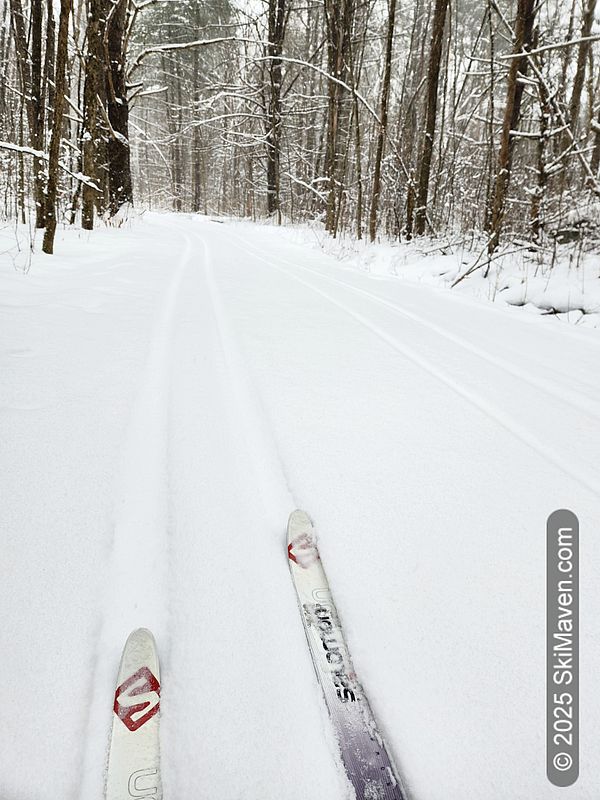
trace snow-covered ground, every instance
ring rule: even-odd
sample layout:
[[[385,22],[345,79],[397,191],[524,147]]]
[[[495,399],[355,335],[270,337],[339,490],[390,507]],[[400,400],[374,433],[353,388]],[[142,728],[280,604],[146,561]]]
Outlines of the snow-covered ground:
[[[335,257],[343,267],[385,277],[397,277],[405,281],[423,283],[437,287],[451,289],[458,294],[507,307],[518,307],[531,314],[554,315],[559,321],[575,324],[581,327],[600,327],[600,256],[597,242],[593,248],[589,242],[585,250],[581,241],[535,248],[529,243],[506,242],[490,261],[487,257],[487,236],[467,235],[400,242],[383,239],[372,244],[349,234],[335,240],[325,233],[321,224],[316,223],[287,226],[282,233],[288,240],[315,247]]]
[[[308,509],[320,533],[320,547],[356,667],[414,800],[597,800],[600,769],[600,641],[600,536],[600,333],[419,283],[342,267],[337,260],[272,228],[172,215],[148,215],[127,229],[62,233],[55,258],[36,254],[26,275],[6,255],[0,259],[1,522],[3,551],[0,587],[0,797],[4,800],[100,800],[118,658],[127,633],[141,624],[154,630],[161,654],[163,779],[166,800],[340,800],[349,796],[309,658],[285,556],[285,524],[294,506]],[[579,782],[567,789],[553,788],[545,778],[545,523],[550,511],[570,507],[581,520],[581,765]]]

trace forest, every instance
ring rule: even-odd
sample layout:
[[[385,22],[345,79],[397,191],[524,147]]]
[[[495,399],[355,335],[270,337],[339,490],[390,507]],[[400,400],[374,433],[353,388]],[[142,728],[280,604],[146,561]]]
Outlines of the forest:
[[[56,223],[92,229],[97,219],[118,221],[129,206],[292,222],[318,219],[333,238],[346,233],[373,241],[381,235],[402,242],[421,236],[478,241],[490,258],[501,244],[551,254],[562,243],[576,242],[588,250],[597,246],[600,185],[600,45],[595,0],[470,0],[450,1],[339,0],[60,0],[5,0],[0,35],[0,146],[1,216],[43,230],[43,251],[52,253]]]

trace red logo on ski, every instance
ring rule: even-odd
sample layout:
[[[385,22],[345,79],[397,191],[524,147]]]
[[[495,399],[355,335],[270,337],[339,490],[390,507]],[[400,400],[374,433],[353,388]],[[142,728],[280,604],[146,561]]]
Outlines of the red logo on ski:
[[[135,732],[158,712],[160,703],[160,684],[151,671],[146,667],[142,667],[121,684],[116,690],[114,704],[114,712],[130,731]]]
[[[319,556],[317,548],[313,539],[309,534],[303,533],[296,537],[288,546],[288,558],[302,568],[306,569],[319,560]]]

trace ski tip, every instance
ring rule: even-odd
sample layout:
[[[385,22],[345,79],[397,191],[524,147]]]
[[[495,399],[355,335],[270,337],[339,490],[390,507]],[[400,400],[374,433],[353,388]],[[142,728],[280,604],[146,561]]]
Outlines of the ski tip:
[[[149,629],[141,627],[133,630],[128,636],[125,647],[138,643],[141,644],[143,643],[152,647],[152,649],[156,650],[156,644],[154,636]]]
[[[307,512],[297,509],[290,514],[287,529],[289,542],[299,534],[305,532],[309,532],[313,531],[313,524]]]
[[[290,516],[288,523],[288,543],[287,550],[291,568],[293,563],[306,570],[319,559],[314,528],[311,519],[305,511],[299,510],[295,510]]]
[[[151,631],[145,628],[139,628],[132,631],[128,637],[124,646],[123,651],[120,668],[120,674],[123,674],[129,670],[131,672],[135,664],[138,667],[144,666],[148,667],[158,680],[160,680],[158,651],[155,639]]]
[[[131,632],[124,646],[118,673],[117,686],[114,701],[114,712],[130,731],[134,732],[153,716],[158,713],[160,693],[160,669],[157,649],[153,634],[147,628],[138,628]],[[142,708],[130,699],[141,694],[147,695],[148,715],[138,713]]]
[[[311,528],[313,527],[311,519],[306,511],[300,509],[296,509],[290,514],[288,522],[288,529],[293,526],[306,526]]]

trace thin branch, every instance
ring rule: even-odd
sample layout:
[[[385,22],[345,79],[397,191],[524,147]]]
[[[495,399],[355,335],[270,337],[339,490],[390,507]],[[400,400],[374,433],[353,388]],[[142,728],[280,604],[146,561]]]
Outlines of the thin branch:
[[[47,161],[49,160],[49,156],[46,152],[38,150],[25,146],[16,145],[8,142],[0,141],[0,148],[14,152],[29,155]],[[80,173],[74,173],[63,163],[59,162],[59,167],[70,176],[92,188],[97,191],[101,189],[95,184],[91,178]]]
[[[526,56],[533,56],[542,53],[554,50],[566,48],[572,46],[586,42],[591,42],[600,41],[600,35],[591,35],[591,36],[574,39],[565,42],[549,44],[529,51],[525,51],[518,53],[514,53],[497,56],[497,60],[506,60],[519,59]]]

